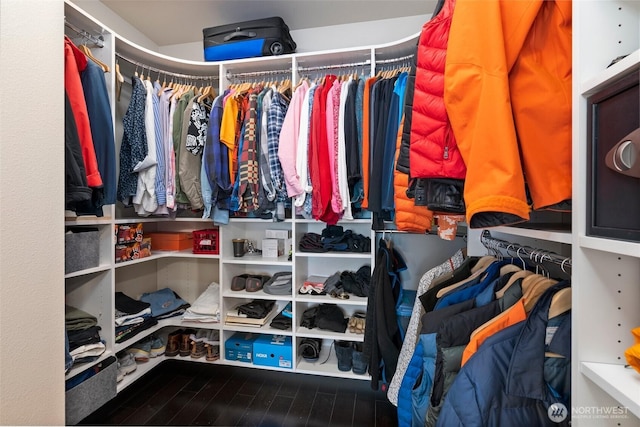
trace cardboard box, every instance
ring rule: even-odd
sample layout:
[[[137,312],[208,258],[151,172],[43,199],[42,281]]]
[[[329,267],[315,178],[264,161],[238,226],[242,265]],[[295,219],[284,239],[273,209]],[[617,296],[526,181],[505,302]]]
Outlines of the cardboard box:
[[[225,341],[225,358],[228,360],[239,361],[251,363],[253,355],[253,345],[259,335],[251,333],[236,332],[236,333]]]
[[[137,223],[135,224],[119,224],[115,226],[116,244],[124,244],[136,242],[142,242],[143,238],[143,223]]]
[[[151,238],[151,242],[155,250],[177,251],[188,250],[186,249],[192,250],[193,246],[193,234],[190,232],[153,232],[146,235],[147,237]]]
[[[151,254],[151,238],[145,238],[140,242],[136,242],[127,244],[117,245],[115,247],[115,262],[118,263],[139,259],[150,256]]]
[[[284,239],[262,239],[262,257],[276,258],[280,256],[284,255]]]
[[[285,240],[291,237],[291,231],[289,230],[284,230],[266,229],[265,232],[265,238],[272,239],[285,239]]]
[[[269,366],[292,369],[292,339],[290,336],[278,335],[261,335],[253,344],[253,363],[257,365]]]

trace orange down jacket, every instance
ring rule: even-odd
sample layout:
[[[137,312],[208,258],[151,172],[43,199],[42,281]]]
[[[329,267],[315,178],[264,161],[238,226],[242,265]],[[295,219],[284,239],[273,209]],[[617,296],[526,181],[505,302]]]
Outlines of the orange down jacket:
[[[409,176],[396,168],[394,170],[394,192],[395,214],[395,223],[398,230],[419,233],[428,233],[431,229],[433,217],[433,213],[424,206],[416,206],[413,199],[409,198],[406,193],[409,183]],[[399,126],[396,142],[396,163],[400,154],[400,149],[404,124],[404,115]]]
[[[457,0],[451,27],[446,60],[444,97],[446,107],[467,171],[464,194],[468,224],[474,228],[528,221],[530,208],[526,198],[525,182],[529,189],[534,209],[564,209],[571,197],[571,37],[572,11],[571,1],[512,0]]]

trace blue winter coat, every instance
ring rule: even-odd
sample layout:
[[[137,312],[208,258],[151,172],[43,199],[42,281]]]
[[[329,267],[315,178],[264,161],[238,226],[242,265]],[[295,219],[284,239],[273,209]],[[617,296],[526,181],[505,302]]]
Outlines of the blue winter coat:
[[[464,365],[453,383],[445,400],[436,426],[445,427],[462,426],[466,427],[539,426],[568,426],[571,418],[570,409],[570,368],[571,322],[569,313],[548,320],[549,305],[555,292],[570,285],[568,280],[555,285],[543,294],[527,319],[502,331],[487,339],[476,354]],[[565,358],[545,358],[545,351],[556,353]],[[548,325],[551,342],[545,346]]]

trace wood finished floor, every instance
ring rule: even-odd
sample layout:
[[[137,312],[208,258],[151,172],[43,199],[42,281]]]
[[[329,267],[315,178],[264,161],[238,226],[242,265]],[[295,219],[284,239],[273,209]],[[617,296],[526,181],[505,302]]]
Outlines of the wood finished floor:
[[[396,408],[388,402],[385,393],[372,390],[368,381],[345,379],[245,368],[184,362],[170,360],[162,363],[80,423],[87,425],[202,425],[225,426],[331,426],[378,427],[397,426]]]

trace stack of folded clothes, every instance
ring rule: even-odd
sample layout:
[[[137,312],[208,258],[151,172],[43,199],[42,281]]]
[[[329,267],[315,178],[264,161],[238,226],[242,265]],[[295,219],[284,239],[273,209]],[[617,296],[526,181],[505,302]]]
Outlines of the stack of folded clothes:
[[[143,293],[139,300],[149,304],[151,309],[151,316],[157,320],[184,315],[186,309],[190,307],[189,303],[181,299],[179,295],[169,288],[164,288],[157,291],[149,293]]]
[[[68,343],[68,353],[71,358],[73,364],[90,362],[96,360],[106,349],[105,343],[101,338],[99,334],[100,326],[98,326],[96,317],[84,311],[72,306],[65,305],[65,326]]]
[[[121,292],[115,292],[115,305],[116,315],[115,322],[116,342],[122,342],[131,338],[143,331],[157,324],[157,320],[151,316],[151,304],[136,300]]]
[[[232,325],[238,325],[260,327],[266,324],[268,316],[273,310],[276,302],[267,300],[255,300],[248,303],[240,304],[233,309],[228,311],[225,320],[225,324]]]
[[[304,234],[299,243],[299,250],[303,252],[323,252],[334,251],[357,252],[369,252],[371,248],[370,238],[353,232],[352,230],[344,230],[342,226],[334,225],[325,227],[321,235],[310,232]]]
[[[183,321],[211,323],[216,323],[220,322],[219,298],[220,292],[218,283],[212,282],[207,288],[196,300],[189,308],[187,308],[182,316]]]
[[[359,297],[368,297],[371,277],[371,269],[369,265],[364,265],[357,272],[347,271],[337,272],[330,276],[325,276],[311,275],[302,284],[298,291],[299,294],[318,295],[330,295],[336,298],[345,299],[349,298],[348,294],[352,294]]]

